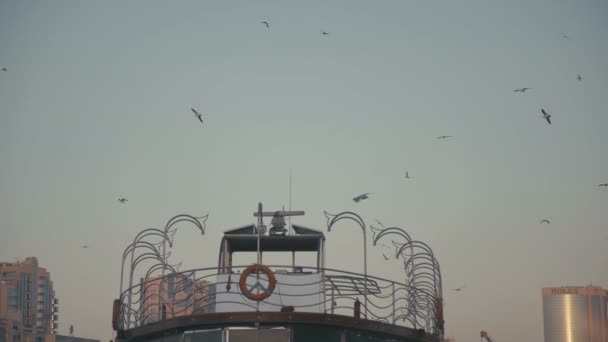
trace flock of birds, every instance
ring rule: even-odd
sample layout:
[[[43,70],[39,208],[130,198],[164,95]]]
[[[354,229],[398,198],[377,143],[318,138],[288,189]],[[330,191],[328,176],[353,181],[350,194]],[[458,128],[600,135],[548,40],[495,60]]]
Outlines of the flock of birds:
[[[552,115],[543,108],[540,109],[542,117],[548,124],[552,124],[551,119]],[[354,203],[358,203],[364,200],[369,199],[369,195],[374,193],[363,193],[353,198]],[[194,108],[190,108],[196,119],[200,121],[200,123],[204,123],[203,114]],[[514,92],[524,94],[533,89],[529,87],[522,87],[514,90]],[[453,136],[447,135],[437,136],[436,139],[441,140],[453,138]],[[267,20],[259,22],[262,24],[268,29],[270,29],[270,24]],[[122,204],[126,204],[129,200],[122,197],[117,200]],[[550,220],[544,219],[539,222],[542,224],[550,224]],[[405,179],[411,179],[408,171],[405,171]],[[582,82],[583,78],[579,73],[576,78],[580,82]],[[608,187],[608,183],[598,184],[598,187]],[[559,34],[565,39],[569,39],[571,38],[563,33]],[[325,36],[330,34],[326,31],[321,31],[321,34]],[[8,72],[8,68],[4,67],[0,69],[3,72]],[[453,289],[456,291],[461,291],[464,287],[457,289]],[[82,248],[87,248],[89,247],[83,244]],[[388,258],[384,256],[386,260]]]
[[[540,111],[543,119],[549,124],[552,124],[551,119],[552,115],[543,108],[542,107]],[[374,193],[363,193],[353,198],[354,203],[358,203],[361,201],[368,199],[370,194]],[[525,93],[533,88],[525,87],[521,87],[523,88],[518,88],[513,91],[516,93]],[[446,135],[442,135],[437,137],[438,140],[453,138],[453,136]],[[550,220],[544,219],[539,222],[542,224],[550,224]],[[602,183],[597,185],[599,187],[608,187],[608,183]],[[576,78],[580,82],[582,82],[583,78],[579,73]],[[410,179],[409,173],[407,170],[405,173],[405,179]],[[566,34],[560,33],[564,39],[570,39]],[[462,288],[457,289],[453,289],[456,291],[462,290]]]

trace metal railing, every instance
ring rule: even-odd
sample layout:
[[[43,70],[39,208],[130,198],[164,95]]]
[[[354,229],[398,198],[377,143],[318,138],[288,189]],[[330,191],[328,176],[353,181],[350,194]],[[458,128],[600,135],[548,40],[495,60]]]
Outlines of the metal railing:
[[[377,277],[328,268],[302,267],[303,272],[292,273],[284,271],[292,269],[292,265],[268,265],[275,273],[277,284],[272,295],[259,303],[249,300],[242,294],[238,285],[241,272],[248,266],[232,266],[232,273],[218,273],[218,267],[203,268],[172,273],[148,279],[122,293],[120,299],[119,328],[124,330],[175,317],[217,312],[254,311],[279,311],[284,306],[293,306],[296,312],[317,312],[353,316],[355,301],[367,296],[367,304],[361,303],[362,309],[368,313],[367,319],[419,329],[434,321],[436,314],[434,306],[428,304],[434,295],[430,290]],[[267,281],[263,275],[261,281]]]

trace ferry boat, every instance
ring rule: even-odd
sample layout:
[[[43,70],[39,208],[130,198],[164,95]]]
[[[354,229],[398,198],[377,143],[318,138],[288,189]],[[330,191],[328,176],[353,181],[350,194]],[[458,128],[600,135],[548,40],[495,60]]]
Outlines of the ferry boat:
[[[207,216],[178,215],[169,220],[163,229],[150,228],[140,231],[122,255],[120,294],[113,304],[112,326],[115,332],[115,341],[177,341],[234,342],[248,341],[295,342],[434,341],[443,341],[443,320],[441,274],[440,267],[429,246],[422,242],[411,239],[408,233],[399,227],[367,226],[362,218],[354,212],[326,213],[328,232],[336,225],[352,225],[363,233],[364,274],[325,267],[326,236],[323,231],[291,223],[291,217],[304,215],[303,211],[264,211],[261,202],[256,212],[257,224],[251,224],[225,231],[220,242],[217,266],[180,271],[179,265],[169,265],[168,258],[177,227],[186,224],[195,225],[204,235]],[[386,279],[367,274],[367,234],[372,233],[372,244],[392,242],[395,249],[394,257],[403,260],[403,275],[401,281]],[[264,263],[264,253],[281,252],[291,256],[291,263],[284,265],[269,265]],[[254,254],[256,259],[245,265],[233,265],[236,254]],[[317,262],[307,266],[298,263],[301,253],[314,254]],[[264,218],[270,218],[269,228],[265,225]]]

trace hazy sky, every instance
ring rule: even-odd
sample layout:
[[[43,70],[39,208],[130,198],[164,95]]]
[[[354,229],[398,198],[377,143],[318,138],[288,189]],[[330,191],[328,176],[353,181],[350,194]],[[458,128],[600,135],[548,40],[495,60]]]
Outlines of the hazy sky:
[[[415,238],[432,245],[443,271],[447,334],[460,341],[477,340],[481,329],[489,331],[498,341],[542,341],[541,287],[594,284],[608,287],[608,189],[596,186],[608,181],[608,110],[608,4],[605,0],[317,1],[68,1],[0,0],[0,66],[9,69],[0,75],[0,261],[35,255],[50,270],[60,305],[60,332],[65,334],[72,323],[77,335],[109,340],[112,299],[117,298],[121,251],[141,228],[161,226],[176,213],[210,214],[204,238],[191,227],[180,228],[171,261],[184,261],[184,268],[216,265],[221,231],[255,221],[252,214],[260,200],[269,211],[288,204],[289,168],[293,168],[293,208],[308,214],[293,221],[324,230],[323,211],[357,210],[370,224],[376,217],[386,224],[403,226]],[[327,266],[361,272],[360,232],[346,225],[328,233]],[[369,251],[370,274],[403,279],[400,263],[385,263],[379,249]],[[361,192],[374,192],[369,200],[356,204],[350,199]],[[191,106],[206,114],[204,126],[189,112]],[[553,115],[551,127],[541,118],[541,106]],[[512,92],[519,87],[531,87],[526,95]],[[467,288],[458,294],[449,289],[465,284]],[[125,206],[116,201],[121,195],[130,199]],[[452,140],[436,140],[438,135],[453,135]],[[260,21],[270,21],[269,31]],[[545,217],[551,225],[538,224]],[[412,179],[402,178],[407,169]]]

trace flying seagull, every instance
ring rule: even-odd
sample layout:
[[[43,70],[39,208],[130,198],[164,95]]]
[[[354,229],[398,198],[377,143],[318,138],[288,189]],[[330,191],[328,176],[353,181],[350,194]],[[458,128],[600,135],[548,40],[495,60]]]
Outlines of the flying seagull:
[[[437,139],[441,139],[452,138],[452,136],[441,136],[437,137]]]
[[[382,223],[377,219],[374,220],[378,223],[378,224],[384,228],[385,228],[384,224]],[[386,246],[384,243],[383,246]]]
[[[459,292],[463,290],[466,286],[467,285],[464,285],[458,288],[453,289],[453,291]]]
[[[531,88],[525,87],[523,88],[515,89],[514,92],[519,92],[524,93]]]
[[[357,196],[353,198],[353,200],[356,204],[357,203],[362,200],[368,199],[368,195],[372,193],[364,193],[362,194]]]
[[[561,36],[566,39],[570,39],[568,38],[570,37],[562,33],[560,33]]]
[[[324,35],[329,35],[329,32],[323,31],[320,32]]]
[[[410,179],[408,171],[406,171],[405,177],[406,179]]]
[[[191,108],[191,110],[194,114],[196,118],[197,117],[201,123],[203,123],[202,114],[198,113],[195,109]]]
[[[550,221],[546,219],[544,219],[540,221],[541,224],[544,223],[550,224]]]
[[[608,183],[603,183],[601,184],[597,185],[600,187],[608,187]]]
[[[125,198],[120,198],[117,200],[121,203],[125,203],[129,201]]]
[[[266,28],[269,28],[269,23],[267,21],[263,21],[260,23],[265,24]]]
[[[579,82],[583,80],[582,76],[579,74],[577,75],[577,79]]]
[[[546,112],[542,107],[541,110],[541,111],[543,115],[543,117],[550,125],[551,123],[551,115]]]

